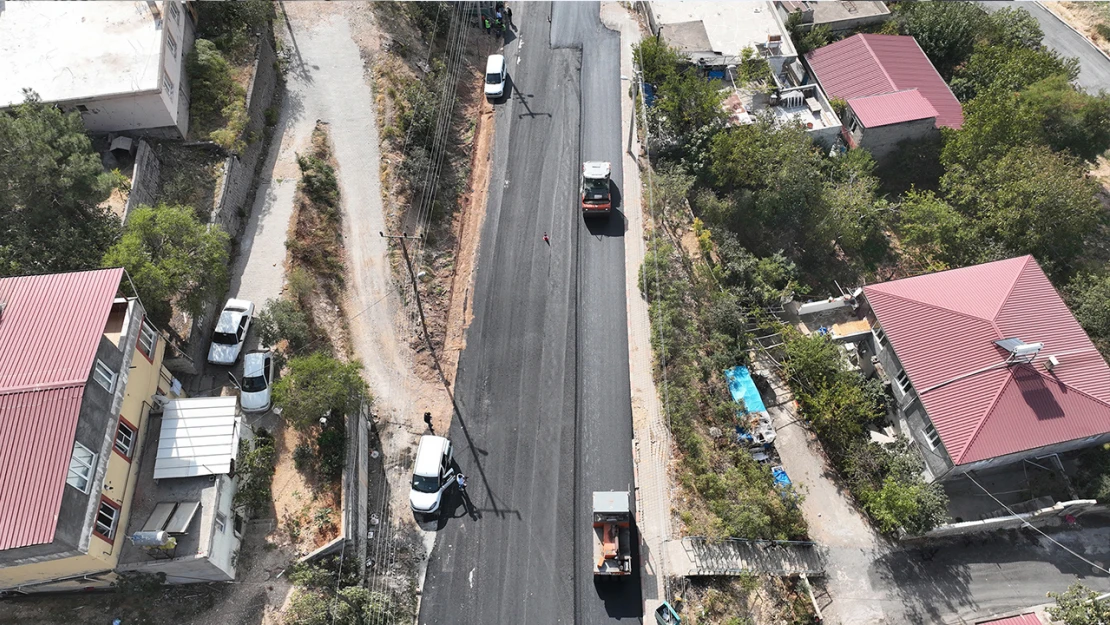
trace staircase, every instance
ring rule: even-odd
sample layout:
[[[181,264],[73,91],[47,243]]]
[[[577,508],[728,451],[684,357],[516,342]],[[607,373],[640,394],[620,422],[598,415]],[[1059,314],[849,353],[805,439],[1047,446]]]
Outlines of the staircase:
[[[823,549],[815,543],[798,541],[772,541],[735,539],[713,540],[702,537],[689,537],[667,543],[668,566],[669,574],[679,576],[735,576],[747,573],[764,573],[782,576],[822,576],[825,570],[825,558]]]

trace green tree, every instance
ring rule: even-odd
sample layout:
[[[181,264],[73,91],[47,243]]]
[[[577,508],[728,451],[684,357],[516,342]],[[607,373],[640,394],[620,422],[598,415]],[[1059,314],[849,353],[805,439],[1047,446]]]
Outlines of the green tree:
[[[0,205],[0,276],[52,273],[90,269],[99,266],[104,253],[119,236],[120,221],[103,203],[121,180],[119,173],[105,173],[87,135],[79,113],[64,114],[56,107],[43,104],[35,93],[26,92],[25,101],[0,115]]]
[[[976,50],[967,62],[958,69],[950,83],[953,92],[962,102],[968,102],[985,90],[996,85],[1004,91],[1019,91],[1039,81],[1058,75],[1066,82],[1074,79],[1078,74],[1078,60],[1074,58],[1065,58],[1053,51],[1040,47],[1031,49],[1022,47],[984,46]]]
[[[1096,197],[1098,184],[1086,177],[1087,166],[1082,161],[1065,153],[1053,152],[1047,147],[1035,145],[1015,148],[999,159],[985,162],[971,173],[964,170],[947,173],[942,180],[942,187],[950,201],[965,215],[972,216],[983,239],[995,239],[1011,254],[1033,254],[1049,274],[1058,278],[1068,274],[1074,261],[1083,250],[1084,238],[1099,224],[1101,207]]]
[[[120,240],[103,255],[102,267],[125,267],[148,311],[160,322],[168,321],[173,301],[195,316],[201,313],[204,303],[220,295],[227,286],[229,255],[229,237],[220,227],[210,227],[198,221],[191,207],[162,205],[156,208],[141,206],[131,213]]]
[[[643,73],[644,82],[659,87],[672,76],[678,73],[681,66],[688,63],[679,51],[656,38],[650,37],[641,41],[633,46],[633,57]]]
[[[1026,9],[1006,7],[986,14],[986,41],[988,45],[1005,47],[1013,49],[1021,47],[1031,49],[1040,48],[1043,37],[1043,32],[1037,20]]]
[[[967,232],[967,225],[963,216],[942,199],[930,191],[923,192],[912,189],[901,198],[898,209],[899,219],[897,230],[905,253],[924,267],[934,270],[941,270],[960,263],[959,259],[964,258],[962,250]]]
[[[978,37],[988,28],[987,13],[980,7],[972,3],[956,2],[902,2],[895,5],[895,16],[903,34],[913,36],[945,80],[951,79],[955,69],[971,56]]]
[[[1102,351],[1103,355],[1110,357],[1110,275],[1102,275],[1082,274],[1075,279],[1063,290],[1069,306],[1083,328]]]
[[[266,303],[266,307],[258,316],[257,323],[261,344],[273,346],[283,340],[287,341],[287,349],[292,353],[298,353],[306,347],[311,339],[311,329],[308,318],[297,302],[281,299],[269,299]]]
[[[959,130],[944,129],[945,141],[941,153],[941,163],[949,175],[956,169],[973,170],[986,161],[997,159],[1014,147],[1034,145],[1041,142],[1042,132],[1040,125],[1042,121],[1037,111],[1022,106],[1019,94],[999,86],[993,86],[964,106],[964,123]]]
[[[307,428],[316,425],[319,419],[330,413],[336,418],[342,418],[358,409],[361,400],[369,397],[366,385],[360,374],[361,366],[356,362],[345,363],[325,354],[318,352],[307,356],[291,358],[288,364],[288,373],[274,385],[274,402],[283,407],[282,416],[299,428]]]
[[[927,484],[918,474],[906,477],[889,475],[883,481],[882,488],[865,496],[863,503],[868,513],[883,532],[892,533],[901,528],[911,535],[920,535],[933,529],[946,521],[948,500],[941,486],[935,483]]]
[[[691,66],[669,76],[658,89],[655,104],[650,111],[655,118],[665,120],[661,125],[673,139],[680,139],[686,135],[706,126],[716,125],[723,121],[725,115],[721,105],[724,99],[722,82],[715,80],[707,80],[698,69]]]
[[[1048,597],[1055,600],[1056,605],[1048,607],[1046,611],[1053,620],[1059,621],[1065,625],[1104,625],[1110,621],[1110,602],[1098,599],[1100,593],[1094,591],[1077,582],[1063,593],[1048,593]]]
[[[1020,94],[1021,105],[1034,113],[1032,117],[1039,119],[1043,141],[1054,150],[1067,150],[1076,156],[1091,162],[1110,147],[1110,94],[1102,92],[1094,96],[1074,87],[1067,76],[1057,74],[1032,85]]]

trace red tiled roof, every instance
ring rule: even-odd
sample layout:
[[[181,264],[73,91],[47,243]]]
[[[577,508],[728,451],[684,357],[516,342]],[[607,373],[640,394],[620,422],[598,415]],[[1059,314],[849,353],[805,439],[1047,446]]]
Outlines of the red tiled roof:
[[[871,128],[915,120],[934,118],[938,116],[937,111],[917,89],[913,89],[852,99],[847,102],[864,127]]]
[[[863,287],[867,299],[954,464],[963,464],[1110,432],[1110,368],[1075,319],[1032,256],[1021,257]],[[1032,363],[1000,366],[1010,355],[993,341],[1015,337],[1027,343],[1045,344]],[[1060,363],[1051,374],[1042,364],[1055,354]]]
[[[1044,625],[1042,621],[1033,613],[1028,613],[1017,616],[1009,617],[996,620],[986,621],[979,622],[977,625]]]
[[[0,503],[0,550],[51,542],[54,537],[83,391],[114,300],[123,276],[122,268],[93,271],[0,279],[0,391]]]
[[[812,71],[828,96],[846,100],[908,90],[917,88],[938,113],[935,125],[960,129],[963,119],[961,105],[925,55],[913,37],[896,35],[858,34],[808,53],[806,58]],[[921,118],[912,117],[901,121]]]

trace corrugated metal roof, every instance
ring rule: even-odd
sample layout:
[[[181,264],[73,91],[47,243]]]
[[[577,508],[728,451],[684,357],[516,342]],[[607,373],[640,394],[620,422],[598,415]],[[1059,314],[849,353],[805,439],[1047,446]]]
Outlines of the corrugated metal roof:
[[[122,268],[93,271],[0,279],[0,386],[0,497],[0,550],[51,542],[54,538],[83,392],[113,302],[123,276]]]
[[[864,127],[871,128],[903,122],[937,117],[937,111],[917,89],[906,90],[848,100],[849,105]]]
[[[225,474],[230,472],[238,450],[240,435],[240,420],[237,396],[222,397],[178,399],[170,402],[164,407],[153,479],[176,478]]]
[[[964,464],[1052,444],[1110,432],[1110,369],[1033,258],[1027,256],[864,287],[864,293],[954,463]],[[1033,363],[1002,366],[1010,354],[993,343],[1002,338],[1017,338],[1027,343],[1045,343]],[[1042,364],[1054,354],[1061,363],[1049,374]]]
[[[1033,613],[1029,613],[1016,616],[994,620],[977,622],[977,625],[1044,625],[1042,621]]]
[[[962,107],[921,49],[913,37],[896,35],[858,34],[809,53],[805,56],[811,69],[828,96],[848,100],[917,88],[937,112],[937,127],[960,128],[963,120]],[[913,117],[902,121],[921,118]]]

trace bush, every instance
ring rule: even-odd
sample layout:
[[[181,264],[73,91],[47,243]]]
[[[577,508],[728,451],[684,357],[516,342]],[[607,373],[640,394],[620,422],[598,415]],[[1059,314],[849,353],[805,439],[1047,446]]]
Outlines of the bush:
[[[323,477],[330,480],[336,480],[341,476],[345,465],[346,442],[344,426],[342,419],[337,419],[334,425],[330,419],[327,426],[322,429],[318,435],[316,443],[317,451],[316,457],[317,465]]]
[[[297,161],[302,174],[300,186],[310,200],[317,204],[317,208],[337,208],[339,196],[338,184],[334,168],[325,161],[314,155],[297,155]]]
[[[249,439],[241,438],[236,471],[240,479],[234,502],[236,506],[243,506],[251,516],[256,516],[268,509],[272,502],[271,484],[273,476],[276,453],[274,439],[265,429],[259,428],[255,433],[253,447]]]
[[[191,90],[190,116],[195,129],[202,135],[207,131],[207,137],[226,149],[237,152],[246,147],[241,137],[246,125],[245,90],[234,80],[231,65],[213,42],[205,39],[197,39],[186,61]]]
[[[273,4],[266,0],[240,0],[231,2],[213,2],[200,5],[198,14],[197,37],[212,41],[216,47],[224,53],[239,58],[244,58],[251,52],[254,39],[268,29],[273,12]]]
[[[298,428],[306,429],[315,426],[320,418],[330,414],[332,419],[342,423],[342,418],[358,409],[362,400],[370,398],[366,386],[360,375],[361,366],[356,362],[344,363],[330,356],[318,352],[307,356],[291,358],[288,364],[288,373],[273,386],[274,402],[283,407],[282,417]]]
[[[314,469],[315,465],[316,455],[314,454],[312,446],[306,443],[301,443],[296,446],[294,450],[293,456],[295,467],[298,471],[304,473]]]
[[[286,341],[288,351],[295,354],[305,348],[311,342],[311,330],[307,316],[296,301],[277,299],[269,299],[266,303],[266,307],[259,315],[257,321],[260,340],[263,345],[275,346],[282,341]]]

